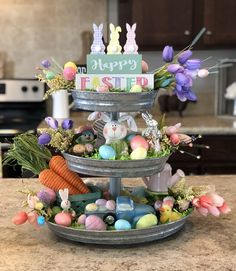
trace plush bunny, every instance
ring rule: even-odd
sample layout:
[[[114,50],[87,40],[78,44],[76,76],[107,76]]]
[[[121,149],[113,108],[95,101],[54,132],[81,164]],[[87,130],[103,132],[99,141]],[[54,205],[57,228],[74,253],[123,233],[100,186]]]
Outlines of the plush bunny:
[[[124,54],[138,54],[138,46],[137,46],[135,38],[136,36],[135,32],[136,28],[136,23],[132,25],[132,28],[127,22],[126,24],[127,33],[126,36],[127,37],[126,44],[124,46]]]
[[[101,24],[98,26],[95,24],[93,24],[93,28],[94,32],[93,37],[94,38],[93,42],[91,46],[91,54],[104,54],[105,46],[103,42],[103,33],[102,35],[103,24]]]
[[[113,24],[110,24],[110,32],[111,30],[110,36],[110,40],[107,49],[107,54],[121,54],[122,47],[120,46],[119,39],[119,32],[121,32],[121,27],[119,26],[115,27]]]
[[[71,205],[70,201],[68,200],[69,192],[69,191],[66,187],[64,190],[60,189],[59,191],[59,195],[60,195],[62,201],[61,202],[61,207],[64,211],[68,211],[70,209]]]
[[[106,144],[109,144],[114,141],[122,139],[127,135],[127,129],[125,125],[120,122],[127,121],[128,125],[128,126],[131,130],[136,132],[137,131],[137,127],[135,122],[132,116],[128,115],[124,115],[118,118],[120,119],[116,120],[112,120],[108,114],[100,112],[94,112],[89,115],[88,120],[92,121],[98,118],[102,120],[106,123],[103,129],[103,134],[106,140]]]

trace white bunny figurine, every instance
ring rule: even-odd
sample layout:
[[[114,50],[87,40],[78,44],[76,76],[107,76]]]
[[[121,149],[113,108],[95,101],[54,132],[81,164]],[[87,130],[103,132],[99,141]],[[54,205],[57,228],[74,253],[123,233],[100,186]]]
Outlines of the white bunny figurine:
[[[119,39],[119,32],[121,32],[121,27],[119,26],[116,27],[112,24],[110,24],[110,31],[111,31],[110,35],[110,39],[109,43],[107,47],[107,54],[121,54],[122,47],[120,46]]]
[[[102,120],[106,123],[103,129],[103,134],[106,140],[106,144],[109,144],[114,141],[122,139],[127,135],[127,129],[125,125],[120,122],[127,121],[129,129],[136,132],[137,132],[137,126],[132,116],[128,115],[124,115],[118,118],[118,120],[112,120],[110,116],[105,113],[99,112],[94,112],[89,115],[88,120],[94,120],[98,118]]]
[[[68,188],[63,189],[65,190],[60,189],[59,191],[59,195],[60,195],[62,201],[61,202],[61,207],[63,210],[64,211],[68,211],[70,209],[71,205],[70,201],[68,199],[69,195],[69,191]]]
[[[136,43],[135,37],[136,37],[135,31],[136,29],[136,23],[132,25],[132,28],[127,22],[126,24],[127,33],[126,35],[127,39],[125,44],[124,47],[124,54],[138,54],[138,47]]]
[[[93,28],[94,32],[93,37],[94,38],[93,42],[91,46],[91,54],[105,54],[105,46],[103,42],[103,36],[102,32],[103,28],[103,24],[101,24],[98,26],[95,24],[93,24]]]

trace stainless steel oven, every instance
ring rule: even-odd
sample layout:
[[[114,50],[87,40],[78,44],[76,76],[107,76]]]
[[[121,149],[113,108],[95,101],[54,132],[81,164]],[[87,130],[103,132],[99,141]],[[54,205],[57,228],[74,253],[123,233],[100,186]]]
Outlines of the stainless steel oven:
[[[45,91],[45,85],[38,81],[33,79],[8,79],[6,80],[0,80],[0,131],[1,159],[3,158],[9,147],[9,143],[11,143],[14,136],[25,132],[29,132],[35,133],[38,125],[45,118],[46,114],[46,102],[42,99]],[[21,177],[21,170],[19,167],[15,168],[8,166],[2,166],[1,162],[0,175],[5,178],[16,177]]]

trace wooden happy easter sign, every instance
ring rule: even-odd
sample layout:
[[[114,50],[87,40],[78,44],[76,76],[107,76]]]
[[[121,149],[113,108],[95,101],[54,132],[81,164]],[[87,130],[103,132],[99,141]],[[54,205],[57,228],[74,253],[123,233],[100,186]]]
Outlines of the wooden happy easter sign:
[[[153,89],[154,85],[154,75],[152,74],[97,74],[77,74],[76,77],[76,89],[80,90],[93,89],[95,90],[98,86],[106,85],[110,88],[120,89],[125,91],[129,91],[132,86],[135,85],[140,85],[145,88],[152,89]]]
[[[87,73],[90,74],[138,74],[142,73],[141,63],[142,59],[142,56],[137,54],[116,55],[116,54],[111,55],[99,54],[89,54],[91,55],[87,55]]]

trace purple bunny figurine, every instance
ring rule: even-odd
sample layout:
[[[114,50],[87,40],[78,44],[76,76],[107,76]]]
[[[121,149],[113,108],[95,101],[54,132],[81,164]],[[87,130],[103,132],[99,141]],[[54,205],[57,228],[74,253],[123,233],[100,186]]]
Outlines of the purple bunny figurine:
[[[104,54],[105,48],[105,46],[103,42],[103,36],[102,32],[103,28],[103,24],[101,24],[98,26],[95,24],[93,24],[93,28],[94,32],[93,36],[94,38],[93,42],[91,46],[91,54]]]
[[[122,54],[138,54],[138,46],[137,46],[135,38],[136,36],[135,32],[136,28],[136,23],[133,24],[132,27],[127,23],[126,24],[127,33],[126,36],[127,37],[126,44],[124,46],[124,53]]]

